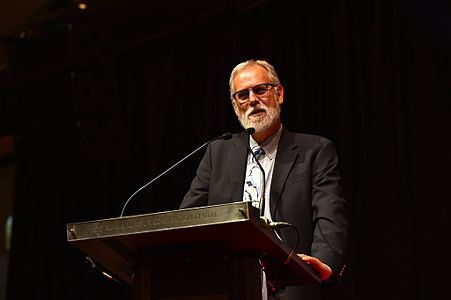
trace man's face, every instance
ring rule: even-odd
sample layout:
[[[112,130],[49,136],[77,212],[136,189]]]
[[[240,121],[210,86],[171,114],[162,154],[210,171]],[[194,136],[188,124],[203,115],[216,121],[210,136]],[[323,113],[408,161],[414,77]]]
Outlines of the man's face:
[[[280,84],[276,86],[269,86],[267,92],[262,95],[258,96],[251,92],[249,92],[249,97],[246,102],[240,104],[236,99],[232,99],[234,110],[241,124],[245,128],[254,127],[257,133],[266,131],[270,131],[274,128],[278,129],[280,122],[280,106],[283,102],[283,88]],[[265,69],[257,65],[250,65],[244,69],[233,78],[233,87],[235,92],[250,89],[257,85],[265,83],[273,84]]]

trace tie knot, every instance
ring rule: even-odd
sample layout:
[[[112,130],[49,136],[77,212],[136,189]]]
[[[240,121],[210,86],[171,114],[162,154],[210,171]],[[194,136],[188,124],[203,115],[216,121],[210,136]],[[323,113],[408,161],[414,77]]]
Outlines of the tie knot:
[[[260,155],[264,154],[264,151],[262,147],[261,146],[257,146],[253,148],[252,151],[257,159],[258,159]]]

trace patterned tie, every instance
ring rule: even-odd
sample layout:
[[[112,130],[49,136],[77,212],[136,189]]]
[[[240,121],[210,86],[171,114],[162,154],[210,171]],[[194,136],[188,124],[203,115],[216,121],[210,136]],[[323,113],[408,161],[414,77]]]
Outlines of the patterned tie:
[[[262,191],[263,183],[263,174],[254,157],[252,155],[251,161],[247,168],[247,173],[245,181],[244,194],[244,201],[251,201],[253,206],[260,209],[260,200]],[[264,154],[263,147],[257,146],[252,149],[252,151],[257,159],[258,159],[260,155]]]

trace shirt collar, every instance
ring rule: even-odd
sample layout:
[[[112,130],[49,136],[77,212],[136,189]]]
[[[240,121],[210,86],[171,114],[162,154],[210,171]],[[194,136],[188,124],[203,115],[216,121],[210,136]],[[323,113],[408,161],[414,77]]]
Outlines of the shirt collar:
[[[262,147],[264,151],[266,156],[272,159],[276,152],[279,140],[280,140],[281,135],[283,126],[281,125],[278,131],[261,143],[260,145],[250,136],[250,147],[253,148],[256,146],[261,146]]]

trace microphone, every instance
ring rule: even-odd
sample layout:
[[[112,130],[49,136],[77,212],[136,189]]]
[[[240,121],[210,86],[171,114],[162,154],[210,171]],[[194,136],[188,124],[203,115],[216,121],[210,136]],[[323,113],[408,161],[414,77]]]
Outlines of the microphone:
[[[296,245],[292,252],[288,258],[286,264],[296,249],[298,249],[300,241],[300,236],[299,232],[296,227],[292,224],[288,222],[278,221],[271,221],[264,216],[264,207],[266,195],[266,179],[265,172],[263,168],[259,162],[256,156],[250,147],[248,142],[243,135],[247,133],[250,135],[256,131],[251,127],[244,130],[241,134],[242,139],[248,150],[251,154],[259,167],[263,175],[263,188],[261,200],[263,200],[259,204],[260,213],[260,217],[267,225],[267,226],[273,230],[276,230],[281,228],[285,228],[289,227],[294,229],[297,237],[296,241]],[[280,233],[276,233],[277,237],[282,240],[280,237]]]
[[[241,131],[241,135],[245,134],[246,133],[250,135],[253,135],[251,134],[255,133],[255,128],[251,127],[246,129],[242,132]]]
[[[266,195],[265,197],[266,191],[266,177],[264,169],[258,160],[256,156],[250,147],[248,141],[245,139],[244,134],[248,133],[250,135],[254,133],[255,133],[255,128],[250,127],[241,132],[241,137],[245,144],[247,149],[253,157],[261,171],[263,176],[263,183],[262,196],[260,199],[259,208],[261,218],[264,214],[264,205],[266,201],[265,202]]]
[[[120,216],[122,218],[126,207],[132,198],[139,192],[157,180],[175,167],[194,154],[209,144],[216,140],[221,140],[219,139],[227,140],[231,138],[233,134],[229,133],[225,133],[220,136],[214,138],[206,142],[177,162],[160,174],[141,187],[137,190],[128,198],[123,207]]]

